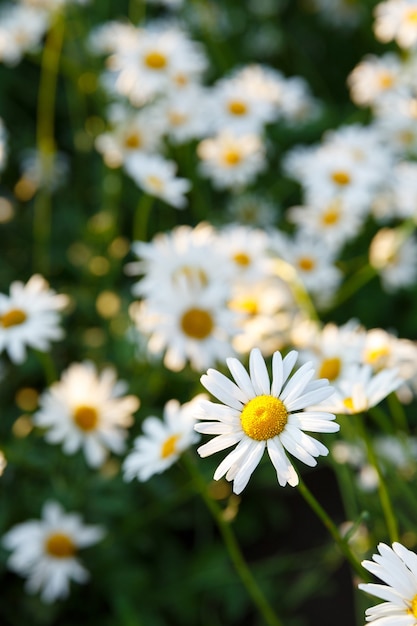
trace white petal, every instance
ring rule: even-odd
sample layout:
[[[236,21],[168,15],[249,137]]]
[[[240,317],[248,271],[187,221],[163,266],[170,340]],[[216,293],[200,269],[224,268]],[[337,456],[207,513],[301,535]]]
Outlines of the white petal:
[[[228,358],[226,361],[228,367],[233,377],[237,384],[247,396],[247,401],[251,399],[256,396],[256,394],[250,377],[248,373],[244,367],[238,359],[232,358]]]
[[[281,353],[278,351],[273,354],[272,363],[272,376],[271,395],[277,397],[278,397],[281,392],[282,387],[283,383],[283,363]]]
[[[269,376],[265,361],[262,356],[261,351],[257,348],[251,350],[249,361],[249,368],[251,380],[255,391],[257,395],[270,395],[270,383]]]

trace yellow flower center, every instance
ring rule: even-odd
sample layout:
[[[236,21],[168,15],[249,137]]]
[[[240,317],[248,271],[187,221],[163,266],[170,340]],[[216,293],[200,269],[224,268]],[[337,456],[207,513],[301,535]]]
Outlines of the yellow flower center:
[[[337,357],[333,357],[329,358],[323,360],[320,367],[318,375],[319,378],[325,378],[333,382],[339,376],[341,368],[341,360]]]
[[[162,179],[157,176],[153,175],[151,175],[146,178],[146,181],[150,188],[157,193],[159,193],[163,192],[164,188],[164,183]]]
[[[322,222],[324,226],[331,226],[335,224],[339,221],[340,216],[340,212],[338,208],[336,206],[332,205],[323,213],[322,218]]]
[[[173,126],[179,126],[183,124],[187,121],[187,116],[184,114],[177,111],[171,111],[168,113],[168,117],[170,122]]]
[[[347,185],[350,183],[351,179],[350,174],[346,172],[341,170],[337,170],[339,171],[334,171],[331,175],[332,180],[338,185],[343,186]]]
[[[76,552],[76,547],[72,540],[66,534],[57,532],[50,535],[46,540],[45,545],[45,549],[48,555],[57,558],[69,558],[73,557]]]
[[[308,272],[313,270],[315,266],[315,260],[309,257],[301,257],[298,261],[298,265],[301,270]]]
[[[354,407],[353,400],[351,397],[348,397],[343,399],[343,403],[344,405],[348,410],[353,412],[354,411]]]
[[[228,103],[228,109],[229,111],[232,115],[241,116],[245,115],[247,111],[247,107],[245,103],[241,101],[236,100]]]
[[[82,430],[87,432],[95,429],[98,423],[99,419],[98,413],[96,408],[89,406],[85,405],[81,405],[76,408],[73,413],[73,417],[74,421],[78,427]]]
[[[247,314],[253,316],[257,314],[259,310],[258,304],[256,300],[247,298],[246,299],[242,298],[243,299],[235,299],[230,302],[230,308]]]
[[[240,163],[241,159],[241,157],[240,153],[236,150],[230,149],[231,150],[227,150],[224,154],[224,160],[226,164],[230,166],[234,166]]]
[[[167,64],[167,60],[164,55],[157,51],[151,51],[145,56],[144,60],[147,67],[153,70],[161,70],[165,68]]]
[[[208,337],[212,332],[214,325],[213,319],[210,313],[205,310],[197,308],[191,308],[182,315],[181,322],[181,327],[184,333],[193,339],[202,340]]]
[[[406,13],[406,14],[405,18],[407,22],[417,26],[417,9],[415,8],[410,8]]]
[[[246,266],[250,265],[251,261],[250,256],[243,252],[237,252],[233,257],[233,259],[237,265]]]
[[[378,364],[382,364],[390,355],[390,350],[388,346],[381,346],[377,348],[369,349],[365,352],[365,361],[369,364],[375,367]]]
[[[165,459],[166,458],[172,455],[176,452],[176,444],[180,437],[177,433],[176,435],[172,435],[165,440],[161,448],[161,458]]]
[[[125,139],[125,144],[126,148],[131,149],[136,149],[140,147],[142,143],[140,135],[136,132],[132,132],[127,135]]]
[[[394,78],[393,77],[390,73],[386,72],[382,72],[379,77],[379,85],[381,89],[388,89],[392,87],[394,82]]]
[[[260,395],[250,400],[243,409],[240,417],[243,431],[251,438],[258,441],[264,441],[279,435],[284,429],[287,423],[288,417],[288,413],[282,401],[275,397],[268,395]]]
[[[6,328],[21,324],[25,322],[27,318],[27,316],[25,312],[19,309],[11,309],[11,310],[0,316],[0,325]]]
[[[417,618],[417,594],[416,594],[411,601],[411,605],[409,609],[407,609],[407,614],[412,615],[416,618]]]

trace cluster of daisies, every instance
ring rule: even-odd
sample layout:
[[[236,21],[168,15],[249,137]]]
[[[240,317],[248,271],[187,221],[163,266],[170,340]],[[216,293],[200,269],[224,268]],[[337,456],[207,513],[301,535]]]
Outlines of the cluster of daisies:
[[[367,220],[373,219],[378,227],[365,261],[378,273],[387,292],[415,285],[417,278],[417,243],[414,238],[417,200],[417,120],[416,93],[417,0],[386,0],[375,7],[375,36],[382,42],[397,42],[401,52],[367,57],[349,74],[348,83],[353,103],[370,108],[372,119],[368,125],[355,124],[327,131],[318,145],[298,146],[284,155],[284,174],[299,184],[303,201],[285,210],[286,229],[276,227],[278,208],[248,189],[267,168],[272,149],[267,132],[274,124],[299,125],[321,113],[303,78],[285,78],[278,70],[259,64],[242,65],[208,85],[209,59],[202,45],[192,39],[184,24],[174,19],[152,20],[138,26],[122,21],[107,22],[91,32],[88,49],[106,60],[100,83],[107,96],[106,130],[98,134],[94,144],[108,168],[123,168],[146,196],[158,198],[179,210],[187,206],[187,195],[201,176],[217,191],[230,193],[228,226],[216,227],[204,221],[195,226],[182,225],[157,235],[150,241],[133,241],[131,250],[138,259],[125,267],[128,275],[141,277],[132,285],[131,336],[137,343],[137,355],[177,373],[188,367],[199,374],[205,391],[181,405],[175,398],[167,401],[160,416],[150,414],[141,421],[142,432],[128,449],[129,432],[141,403],[111,365],[100,369],[90,361],[71,363],[41,395],[31,422],[49,444],[60,446],[65,456],[81,451],[90,470],[102,468],[111,454],[124,456],[120,467],[125,481],[145,481],[167,469],[204,436],[214,436],[197,447],[201,458],[226,451],[213,476],[233,483],[234,494],[242,493],[266,451],[282,486],[299,484],[298,461],[313,468],[330,451],[314,434],[334,434],[341,430],[336,415],[365,413],[392,393],[401,402],[410,402],[417,393],[417,344],[379,328],[368,330],[353,320],[343,325],[312,323],[304,306],[311,296],[318,308],[331,306],[344,277],[339,261],[347,244],[358,238]],[[18,523],[3,536],[3,545],[10,553],[7,566],[27,579],[26,589],[50,603],[69,594],[70,582],[85,583],[89,576],[77,553],[105,538],[105,528],[84,524],[82,517],[51,500],[45,503],[39,519]],[[0,349],[16,367],[24,364],[30,350],[46,352],[64,336],[61,317],[70,301],[66,295],[56,293],[42,276],[36,273],[27,282],[13,281],[8,294],[0,294]],[[367,620],[390,626],[414,626],[417,618],[417,556],[397,542],[391,547],[380,543],[378,554],[362,565],[386,584],[363,583],[360,589],[386,601],[367,611]],[[36,51],[57,14],[70,0],[21,0],[0,11],[0,62],[15,66],[24,54]],[[330,449],[336,462],[352,464],[364,489],[375,489],[379,479],[360,444],[339,439]],[[384,437],[374,443],[378,456],[402,470],[414,462],[416,439]],[[357,19],[361,7],[349,1],[314,0],[313,5],[336,20]],[[34,152],[25,163],[25,175],[36,187],[44,177],[38,157]],[[54,154],[49,185],[52,190],[60,170],[64,176],[68,164]],[[0,171],[5,167],[7,152],[7,133],[0,121]],[[181,0],[159,1],[168,10],[182,7]],[[185,160],[196,163],[195,173],[185,168]]]
[[[192,39],[183,24],[159,19],[138,27],[120,22],[105,23],[93,31],[90,38],[92,52],[106,56],[106,68],[101,77],[102,83],[112,101],[107,114],[109,129],[96,137],[96,147],[110,168],[122,167],[144,192],[161,199],[177,208],[185,207],[192,181],[177,175],[178,166],[175,157],[177,147],[188,143],[198,163],[198,175],[208,178],[215,188],[236,191],[250,185],[267,166],[267,126],[278,122],[299,123],[317,114],[318,105],[311,95],[306,82],[300,77],[285,78],[278,70],[255,64],[240,67],[208,86],[204,80],[210,63],[202,45]]]

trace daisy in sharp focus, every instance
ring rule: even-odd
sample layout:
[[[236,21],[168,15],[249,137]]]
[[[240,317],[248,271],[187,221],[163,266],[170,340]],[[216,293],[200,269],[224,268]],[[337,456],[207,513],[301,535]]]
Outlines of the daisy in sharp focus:
[[[272,383],[260,350],[256,348],[251,351],[249,359],[249,373],[236,358],[225,359],[235,382],[212,368],[200,378],[203,385],[221,404],[202,400],[198,417],[202,422],[196,424],[195,429],[202,434],[216,435],[212,440],[197,448],[200,456],[205,457],[237,444],[235,449],[227,455],[218,467],[214,475],[216,481],[224,476],[228,481],[234,481],[233,490],[237,495],[243,491],[266,448],[276,471],[279,484],[297,486],[299,479],[286,451],[309,466],[315,466],[317,462],[315,457],[328,454],[328,448],[303,431],[335,433],[339,428],[334,415],[317,409],[312,411],[307,408],[326,399],[334,392],[326,379],[312,380],[315,372],[310,363],[304,364],[291,376],[298,354],[293,350],[283,358],[278,350],[272,357]]]
[[[75,513],[66,513],[58,502],[49,501],[44,504],[41,520],[29,520],[13,527],[2,537],[2,543],[5,548],[12,551],[7,562],[8,567],[13,571],[27,578],[26,589],[29,593],[40,593],[43,602],[50,603],[69,594],[69,584],[71,580],[80,583],[85,583],[89,579],[89,574],[78,558],[78,550],[93,545],[102,539],[104,532],[100,526],[85,526],[79,514]]]
[[[378,544],[378,553],[373,555],[372,560],[366,560],[362,562],[362,566],[381,580],[385,584],[369,583],[362,583],[358,585],[359,589],[385,601],[366,610],[366,621],[371,622],[377,626],[414,626],[417,622],[417,555],[398,542],[394,542],[391,547],[383,543]]]
[[[164,405],[163,420],[151,415],[145,419],[142,425],[143,434],[135,439],[133,449],[127,456],[123,464],[124,477],[126,481],[136,478],[141,481],[147,481],[152,475],[162,473],[177,461],[181,454],[199,439],[194,429],[194,412],[201,397],[197,396],[192,401],[182,405],[175,399],[169,401]]]
[[[59,295],[49,288],[49,283],[41,276],[35,273],[25,285],[20,281],[11,282],[9,295],[0,294],[0,352],[4,350],[8,352],[10,359],[17,364],[23,363],[26,357],[26,348],[30,347],[44,352],[48,350],[50,342],[61,339],[64,333],[60,326],[60,316],[58,312],[65,308],[69,301],[67,295]]]
[[[62,443],[63,453],[72,454],[82,447],[87,463],[94,468],[102,465],[110,451],[119,454],[124,451],[128,428],[133,422],[133,413],[139,408],[139,399],[133,395],[122,396],[126,389],[125,383],[116,380],[116,372],[111,368],[106,368],[99,374],[92,362],[73,363],[62,375],[61,379],[53,384],[40,398],[40,409],[33,415],[33,421],[38,427],[46,428],[45,439],[51,444]]]

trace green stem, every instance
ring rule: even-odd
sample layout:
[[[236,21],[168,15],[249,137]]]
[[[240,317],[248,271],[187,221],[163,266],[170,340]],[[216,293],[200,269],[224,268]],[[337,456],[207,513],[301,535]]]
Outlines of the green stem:
[[[306,312],[307,312],[311,320],[319,321],[319,317],[312,301],[304,285],[300,279],[294,267],[282,259],[275,259],[274,264],[275,274],[289,285],[293,293],[295,300],[300,308]]]
[[[368,264],[361,268],[344,283],[332,304],[335,308],[347,300],[363,286],[371,280],[376,274],[376,270]]]
[[[42,54],[40,82],[39,86],[37,110],[37,146],[41,163],[41,172],[47,175],[53,167],[56,148],[54,136],[55,105],[58,74],[60,59],[64,38],[64,18],[58,14],[47,35]],[[34,264],[42,273],[47,273],[49,268],[49,259],[48,250],[51,234],[51,202],[50,191],[45,188],[37,195],[34,206],[34,220],[33,224],[34,246]]]
[[[146,4],[145,0],[130,0],[129,5],[129,18],[131,22],[135,25],[139,24],[140,22],[144,21],[146,14]]]
[[[220,532],[227,550],[230,558],[246,590],[268,626],[283,626],[282,622],[275,613],[255,579],[243,555],[229,522],[224,519],[221,508],[218,505],[210,496],[207,489],[207,485],[198,470],[193,460],[185,454],[183,458],[185,465],[193,480],[196,489],[203,499],[213,518]]]
[[[409,426],[406,414],[403,406],[395,392],[392,392],[387,398],[388,405],[392,416],[398,429],[403,432],[407,434],[409,433]]]
[[[327,529],[338,546],[342,553],[351,565],[355,572],[363,579],[367,579],[367,574],[354,554],[346,540],[341,535],[337,527],[306,485],[300,477],[298,486],[298,490],[305,500]]]
[[[147,241],[147,236],[148,226],[150,211],[154,201],[154,197],[148,194],[144,193],[141,198],[137,206],[134,217],[133,232],[133,241]]]
[[[370,438],[364,423],[364,415],[358,415],[356,421],[359,434],[362,438],[366,447],[369,461],[376,472],[378,477],[378,489],[379,497],[391,542],[392,543],[399,540],[398,526],[391,501],[378,460],[376,455]]]
[[[49,352],[42,352],[36,349],[36,355],[42,366],[45,376],[46,381],[49,386],[57,380],[58,378],[55,365]]]

